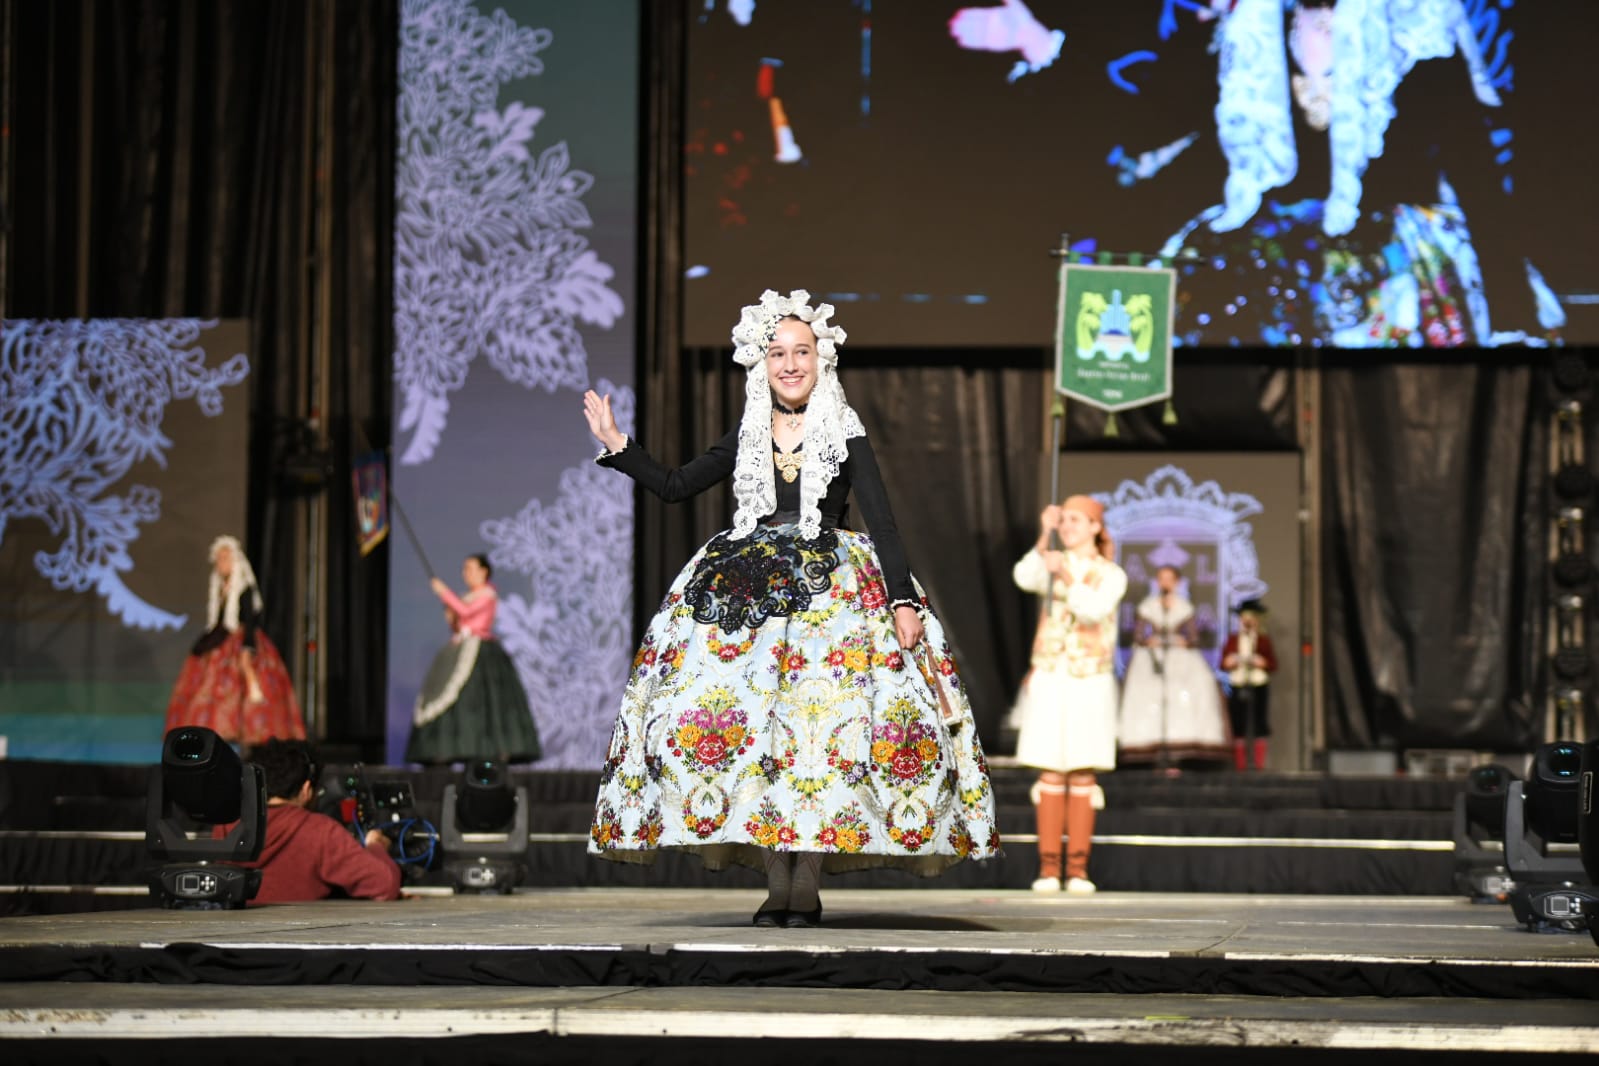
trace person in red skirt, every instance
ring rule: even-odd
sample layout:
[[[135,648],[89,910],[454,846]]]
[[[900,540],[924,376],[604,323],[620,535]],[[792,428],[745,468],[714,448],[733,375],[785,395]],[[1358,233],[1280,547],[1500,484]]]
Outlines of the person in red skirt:
[[[209,728],[228,741],[250,748],[272,738],[303,739],[306,733],[292,684],[280,655],[260,625],[264,605],[249,562],[236,538],[222,535],[212,543],[209,554],[212,565],[208,605],[208,631],[198,639],[185,663],[168,706],[165,730],[194,725]]]

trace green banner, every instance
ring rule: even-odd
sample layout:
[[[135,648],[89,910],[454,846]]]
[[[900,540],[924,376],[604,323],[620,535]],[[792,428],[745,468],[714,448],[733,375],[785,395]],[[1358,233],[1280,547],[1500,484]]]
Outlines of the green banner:
[[[1168,268],[1061,264],[1056,341],[1056,388],[1062,394],[1112,413],[1168,398],[1171,394],[1171,359],[1175,272]]]

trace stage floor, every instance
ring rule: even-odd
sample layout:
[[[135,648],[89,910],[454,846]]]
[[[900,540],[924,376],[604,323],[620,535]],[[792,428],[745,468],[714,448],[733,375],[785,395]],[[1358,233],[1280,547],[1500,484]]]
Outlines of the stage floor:
[[[1102,894],[1088,898],[964,890],[824,890],[825,926],[812,930],[756,930],[747,923],[762,894],[747,890],[567,889],[522,892],[512,896],[420,898],[385,904],[340,902],[255,908],[243,912],[123,911],[0,920],[0,1039],[142,1040],[187,1031],[230,1037],[387,1038],[532,1033],[566,1037],[802,1038],[1099,1043],[1458,1051],[1599,1052],[1599,950],[1588,935],[1526,933],[1503,906],[1477,906],[1451,898]]]

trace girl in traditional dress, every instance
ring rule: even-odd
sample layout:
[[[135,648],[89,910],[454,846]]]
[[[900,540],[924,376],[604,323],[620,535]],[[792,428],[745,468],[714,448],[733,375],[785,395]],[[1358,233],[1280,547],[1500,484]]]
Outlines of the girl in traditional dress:
[[[736,862],[766,871],[769,894],[754,916],[755,925],[810,926],[820,921],[819,874],[889,864],[930,876],[965,858],[991,858],[998,850],[990,782],[970,709],[943,631],[910,571],[872,448],[836,377],[837,347],[846,337],[826,303],[813,308],[802,289],[784,297],[770,290],[744,311],[733,335],[736,361],[749,369],[743,421],[702,456],[675,470],[659,464],[617,429],[608,399],[587,392],[584,415],[604,450],[598,462],[623,472],[668,502],[687,499],[732,476],[736,505],[733,526],[708,542],[676,577],[638,652],[604,767],[589,851],[609,859],[649,863],[665,847],[697,853],[711,870]],[[844,528],[845,501],[852,488],[872,536]]]
[[[306,733],[292,684],[279,653],[260,625],[264,605],[252,569],[236,537],[222,536],[213,541],[209,551],[211,565],[206,633],[197,640],[182,670],[169,703],[165,727],[168,732],[180,726],[204,726],[227,740],[247,748],[272,738],[303,739]]]
[[[413,763],[440,764],[486,758],[504,762],[529,762],[540,757],[541,748],[528,700],[512,660],[494,638],[493,627],[497,606],[497,592],[490,580],[493,569],[487,557],[476,553],[463,561],[462,577],[468,591],[459,598],[440,578],[434,577],[429,585],[445,606],[445,616],[453,633],[450,641],[435,657],[416,700],[406,758]]]
[[[1122,698],[1120,722],[1120,758],[1123,763],[1155,761],[1162,758],[1227,760],[1230,742],[1217,677],[1198,647],[1199,631],[1194,605],[1180,593],[1181,572],[1167,564],[1156,571],[1156,588],[1138,605],[1134,633],[1135,649],[1129,663]]]
[[[1059,892],[1063,888],[1074,895],[1097,891],[1087,872],[1096,809],[1104,805],[1096,774],[1116,766],[1117,687],[1113,669],[1117,611],[1126,589],[1126,576],[1114,560],[1114,545],[1103,525],[1103,506],[1089,496],[1075,495],[1042,511],[1039,541],[1013,568],[1014,581],[1023,590],[1048,597],[1035,640],[1031,667],[1019,701],[1018,762],[1042,771],[1032,790],[1038,835],[1039,875],[1032,885],[1034,892]],[[1065,550],[1052,548],[1051,535],[1058,535]],[[1062,870],[1062,832],[1069,840]]]

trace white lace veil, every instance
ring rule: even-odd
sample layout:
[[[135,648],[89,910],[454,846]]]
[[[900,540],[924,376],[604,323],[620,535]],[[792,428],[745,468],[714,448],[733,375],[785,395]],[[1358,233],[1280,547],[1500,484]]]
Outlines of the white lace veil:
[[[220,618],[229,633],[239,628],[239,605],[241,596],[246,587],[251,590],[253,610],[258,613],[262,610],[263,604],[250,563],[236,537],[223,535],[216,538],[211,544],[208,555],[213,567],[210,575],[207,630],[215,628]],[[225,590],[221,578],[214,566],[219,551],[225,547],[231,549],[235,563]]]
[[[1485,106],[1501,106],[1462,0],[1338,0],[1332,15],[1336,55],[1329,131],[1332,171],[1322,228],[1331,236],[1349,232],[1359,219],[1364,174],[1370,161],[1383,153],[1385,132],[1396,113],[1392,99],[1398,84],[1419,61],[1461,54],[1466,60],[1474,94]],[[1215,112],[1218,139],[1229,165],[1224,204],[1213,210],[1211,228],[1222,233],[1239,227],[1256,215],[1265,192],[1289,183],[1297,173],[1283,12],[1294,7],[1293,0],[1236,0],[1217,22],[1215,47],[1219,52],[1219,97]]]
[[[781,319],[791,315],[807,323],[816,335],[817,379],[806,409],[800,482],[800,533],[807,538],[818,536],[822,525],[819,504],[847,456],[847,439],[866,435],[859,418],[849,406],[837,376],[837,347],[847,339],[844,328],[827,324],[834,310],[830,304],[809,305],[810,293],[794,289],[786,297],[767,289],[758,303],[744,307],[732,334],[735,361],[748,368],[746,407],[741,421],[733,487],[736,504],[732,537],[745,538],[776,506],[772,434],[772,397],[765,367],[767,347]]]

